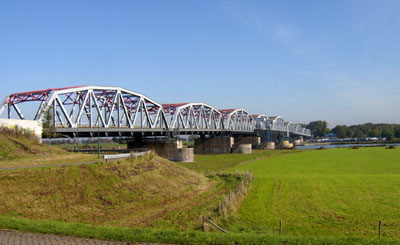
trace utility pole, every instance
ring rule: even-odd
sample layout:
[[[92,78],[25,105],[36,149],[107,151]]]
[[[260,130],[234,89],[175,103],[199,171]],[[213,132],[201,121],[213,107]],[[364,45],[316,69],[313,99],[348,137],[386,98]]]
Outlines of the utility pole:
[[[98,143],[97,141],[98,145],[98,158],[100,158],[100,142],[99,131],[100,127],[98,127],[98,135],[97,133],[98,139]]]

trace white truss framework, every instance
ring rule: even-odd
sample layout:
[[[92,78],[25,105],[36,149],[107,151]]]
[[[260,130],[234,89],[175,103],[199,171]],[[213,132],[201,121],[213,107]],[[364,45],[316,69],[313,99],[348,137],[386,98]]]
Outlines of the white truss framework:
[[[145,96],[123,88],[115,87],[91,86],[83,86],[71,88],[46,90],[34,120],[41,120],[45,115],[45,111],[50,111],[52,115],[55,128],[101,127],[106,128],[163,128],[168,129],[168,125],[166,122],[161,105]],[[28,95],[23,96],[31,96],[35,91]],[[25,118],[20,116],[21,120]],[[11,106],[16,106],[16,103]]]
[[[288,137],[290,134],[290,133],[294,133],[296,128],[296,125],[292,122],[288,122],[287,124],[286,122],[287,132]]]
[[[222,114],[212,106],[202,103],[183,103],[179,104],[163,104],[164,113],[166,117],[169,122],[169,126],[171,130],[189,129],[208,129],[219,130],[224,129],[222,119]]]
[[[35,102],[39,104],[35,109],[32,119],[41,121],[44,117],[46,111],[50,111],[57,132],[75,132],[78,127],[81,132],[95,132],[102,128],[106,128],[105,132],[142,132],[152,133],[168,131],[182,131],[192,132],[197,130],[202,131],[251,133],[257,130],[277,131],[306,136],[311,136],[311,131],[298,124],[290,122],[285,122],[283,118],[279,116],[256,115],[252,116],[244,109],[230,109],[218,110],[208,104],[202,103],[160,104],[141,94],[119,87],[97,86],[79,86],[73,87],[41,90],[11,94],[6,98],[0,108],[0,115],[7,110],[7,118],[13,118],[25,119],[25,115],[33,114],[18,105],[27,102]]]
[[[278,131],[285,132],[287,131],[287,127],[286,127],[284,119],[280,116],[270,116],[268,120],[269,120],[270,130],[274,131]]]
[[[268,124],[272,123],[268,120],[269,118],[269,117],[263,114],[259,115],[254,115],[252,116],[254,119],[256,123],[255,128],[258,130],[266,130],[270,128],[270,125]]]
[[[253,118],[246,110],[242,109],[222,109],[224,110],[219,110],[222,114],[225,128],[230,131],[254,131],[255,127],[255,122]]]

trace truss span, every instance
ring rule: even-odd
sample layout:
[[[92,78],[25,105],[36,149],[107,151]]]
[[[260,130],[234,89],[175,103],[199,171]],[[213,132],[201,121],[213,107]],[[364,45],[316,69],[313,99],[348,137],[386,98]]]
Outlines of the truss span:
[[[218,110],[222,113],[223,117],[224,125],[228,131],[242,131],[253,132],[255,128],[255,122],[253,118],[246,110],[242,109],[220,109],[222,110]]]
[[[277,131],[286,132],[287,130],[287,128],[284,119],[280,116],[270,116],[268,120],[269,120],[269,124],[270,128],[269,129],[273,131]]]
[[[255,123],[255,128],[258,130],[267,130],[271,128],[270,123],[269,117],[263,114],[258,114],[251,116],[254,118],[256,125]]]
[[[56,89],[51,89],[12,94],[8,96],[2,106],[0,113],[7,109],[9,119],[14,110],[20,119],[25,119],[22,111],[19,109],[18,104],[26,102],[41,102],[33,119],[36,120],[42,120],[46,113],[50,112],[56,129],[63,128],[129,128],[168,129],[168,125],[165,119],[161,105],[147,97],[141,94],[125,89],[117,87],[91,86],[81,86],[77,87],[72,87]]]
[[[204,103],[180,103],[178,104],[163,104],[163,109],[171,130],[185,130],[190,129],[195,130],[199,129],[208,130],[223,130],[224,128],[221,111],[220,112],[213,107]]]
[[[311,132],[300,125],[289,122],[285,122],[283,118],[279,116],[256,115],[252,116],[244,109],[228,109],[218,110],[208,104],[200,103],[161,104],[141,94],[119,87],[97,86],[76,86],[70,87],[49,89],[17,93],[7,96],[0,108],[0,116],[6,114],[6,118],[41,120],[49,114],[57,132],[68,134],[83,133],[90,135],[101,131],[105,135],[132,135],[136,133],[155,135],[163,135],[167,132],[184,132],[191,133],[195,132],[210,133],[252,133],[256,130],[278,131],[296,135],[311,136]],[[34,102],[36,106],[24,110],[23,106]],[[30,119],[25,115],[31,115]],[[33,108],[35,112],[31,113]]]

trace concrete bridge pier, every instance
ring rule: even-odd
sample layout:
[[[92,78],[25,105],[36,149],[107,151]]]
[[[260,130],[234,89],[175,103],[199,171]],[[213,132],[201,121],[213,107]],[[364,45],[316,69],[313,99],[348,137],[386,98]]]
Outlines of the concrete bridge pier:
[[[243,144],[251,144],[252,149],[259,149],[261,145],[261,137],[255,136],[246,136],[244,137],[235,137],[234,140],[234,147]]]
[[[303,144],[304,142],[304,140],[303,136],[299,136],[299,137],[294,138],[293,142],[294,146],[298,146]]]
[[[234,144],[234,138],[232,137],[211,137],[207,138],[203,136],[195,140],[194,147],[194,154],[230,154],[233,146]]]
[[[128,143],[128,149],[136,149],[138,148],[151,150],[156,153],[160,156],[172,161],[179,162],[194,162],[194,148],[189,148],[183,147],[182,140],[170,140],[146,141],[141,138],[139,138],[132,141]]]

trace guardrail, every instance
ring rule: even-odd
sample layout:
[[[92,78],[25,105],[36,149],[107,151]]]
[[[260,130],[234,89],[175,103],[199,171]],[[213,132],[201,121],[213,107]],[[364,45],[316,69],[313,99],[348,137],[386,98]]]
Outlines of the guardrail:
[[[103,159],[107,162],[111,160],[115,160],[131,158],[135,158],[146,155],[151,153],[152,151],[148,150],[150,151],[141,152],[137,153],[131,153],[119,154],[105,155],[104,154]]]

